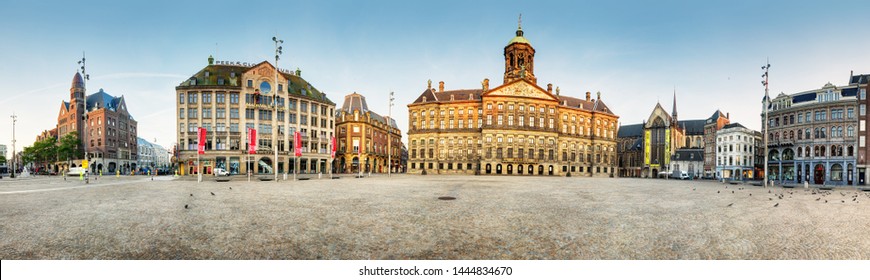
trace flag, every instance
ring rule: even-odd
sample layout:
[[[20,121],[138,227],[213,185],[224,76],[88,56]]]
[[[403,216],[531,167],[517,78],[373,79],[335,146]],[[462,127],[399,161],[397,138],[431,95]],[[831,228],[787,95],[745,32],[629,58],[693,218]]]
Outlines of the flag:
[[[335,158],[336,150],[336,138],[333,136],[331,140],[332,147],[331,148],[331,157],[334,158]]]
[[[299,131],[296,131],[294,136],[294,140],[295,156],[301,156],[302,154],[302,149],[301,144],[302,140],[301,135]]]
[[[205,148],[206,136],[207,132],[205,128],[199,126],[198,131],[198,154],[204,154]]]
[[[256,133],[256,129],[252,128],[247,128],[248,140],[248,150],[249,154],[255,154],[256,152],[257,139]]]

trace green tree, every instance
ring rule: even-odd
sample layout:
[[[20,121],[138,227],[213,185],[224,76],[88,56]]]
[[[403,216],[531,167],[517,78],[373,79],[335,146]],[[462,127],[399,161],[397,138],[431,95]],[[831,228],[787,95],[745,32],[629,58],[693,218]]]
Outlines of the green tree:
[[[5,155],[0,155],[0,165],[5,165],[7,163],[7,159],[6,159]]]
[[[70,164],[72,159],[77,159],[82,153],[80,143],[77,132],[71,132],[62,137],[58,142],[57,150],[58,156],[58,160],[66,160]]]

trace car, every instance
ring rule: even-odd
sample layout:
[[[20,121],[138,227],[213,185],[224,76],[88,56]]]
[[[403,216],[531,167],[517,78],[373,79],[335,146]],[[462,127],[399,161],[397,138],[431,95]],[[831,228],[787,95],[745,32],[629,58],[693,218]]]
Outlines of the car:
[[[222,168],[215,168],[213,174],[216,176],[228,176],[230,175],[228,171]]]
[[[67,173],[67,176],[79,176],[83,172],[87,173],[88,171],[83,168],[79,167],[73,167],[72,169],[71,167]]]
[[[690,179],[690,177],[688,173],[686,172],[680,172],[679,177],[679,179],[683,180]]]

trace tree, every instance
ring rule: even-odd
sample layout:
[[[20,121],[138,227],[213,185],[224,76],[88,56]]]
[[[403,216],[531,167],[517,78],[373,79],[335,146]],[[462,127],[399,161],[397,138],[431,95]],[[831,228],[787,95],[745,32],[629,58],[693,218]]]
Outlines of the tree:
[[[0,155],[0,165],[5,165],[7,161],[6,157],[4,156],[6,155]]]
[[[57,150],[58,156],[58,160],[66,160],[69,164],[72,159],[76,159],[82,154],[80,146],[80,141],[77,132],[70,132],[62,137],[58,142]]]

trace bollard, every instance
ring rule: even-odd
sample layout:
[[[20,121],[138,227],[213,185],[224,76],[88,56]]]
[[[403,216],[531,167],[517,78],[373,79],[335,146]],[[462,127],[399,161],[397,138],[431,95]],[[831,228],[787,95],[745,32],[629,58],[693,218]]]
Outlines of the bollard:
[[[118,170],[116,170],[116,177],[120,177],[120,171]]]

